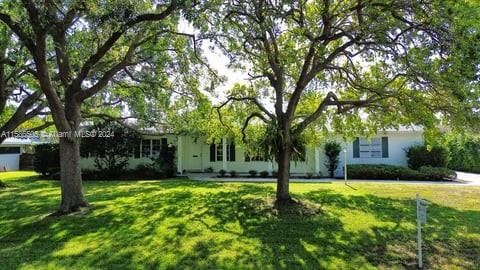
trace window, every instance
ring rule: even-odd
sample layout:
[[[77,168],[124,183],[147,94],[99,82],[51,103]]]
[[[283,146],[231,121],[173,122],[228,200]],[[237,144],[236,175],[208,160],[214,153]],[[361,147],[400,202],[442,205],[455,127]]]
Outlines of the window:
[[[19,154],[20,152],[20,147],[0,147],[0,154]]]
[[[154,156],[158,156],[160,155],[161,147],[161,140],[152,140],[152,155]]]
[[[139,159],[137,158],[141,158],[140,157],[141,141],[138,141],[135,145],[133,150],[133,154],[134,158]]]
[[[222,139],[218,145],[214,143],[210,145],[210,160],[211,162],[218,161],[223,161],[223,144]],[[235,145],[232,141],[230,144],[227,144],[226,151],[226,160],[229,161],[235,161],[235,155],[236,157],[235,150]]]
[[[358,138],[354,141],[353,146],[353,158],[388,158],[388,137],[378,137],[370,139],[362,138]]]
[[[221,143],[222,144],[217,144],[216,147],[216,161],[223,161],[223,144]],[[228,154],[227,155],[228,157]]]
[[[149,157],[151,154],[151,143],[150,145],[151,140],[142,140],[141,147],[142,150],[141,151],[142,157]]]
[[[360,150],[359,148],[360,154],[360,158],[380,158],[381,156],[381,142],[380,138],[373,138],[370,140],[364,138],[360,138],[359,142]]]

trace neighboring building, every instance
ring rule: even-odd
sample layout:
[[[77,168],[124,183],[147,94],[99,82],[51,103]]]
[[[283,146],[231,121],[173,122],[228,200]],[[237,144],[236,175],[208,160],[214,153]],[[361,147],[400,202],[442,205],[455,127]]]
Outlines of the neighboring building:
[[[256,157],[249,157],[241,147],[235,145],[233,141],[226,138],[215,144],[208,144],[204,137],[196,138],[191,136],[179,135],[170,133],[161,135],[144,135],[141,141],[136,145],[129,163],[129,168],[134,168],[140,164],[151,162],[151,157],[160,152],[161,147],[166,147],[170,144],[177,147],[177,169],[179,173],[190,172],[205,172],[210,168],[215,172],[221,170],[230,171],[234,170],[238,173],[247,173],[251,170],[272,172],[277,170],[277,166],[274,162],[264,161]],[[342,149],[346,149],[347,164],[387,164],[403,166],[407,166],[406,154],[404,150],[411,145],[424,143],[422,130],[417,128],[401,128],[403,129],[388,131],[374,136],[369,140],[362,138],[358,138],[352,142],[343,142],[340,138],[336,140],[342,144]],[[291,173],[295,175],[304,175],[308,173],[325,176],[329,174],[325,165],[326,159],[323,150],[323,145],[306,149],[305,161],[291,162]],[[25,140],[9,138],[0,147],[0,171],[4,165],[7,170],[19,170],[19,156],[30,145],[41,142],[30,139]],[[334,175],[342,177],[345,158],[345,154],[343,151],[340,155],[340,163]],[[82,168],[94,169],[94,158],[82,158],[81,163]]]
[[[11,137],[6,139],[0,146],[0,171],[18,171],[20,168],[20,157],[22,153],[28,153],[32,152],[33,145],[43,143],[38,137],[34,137],[14,138]]]

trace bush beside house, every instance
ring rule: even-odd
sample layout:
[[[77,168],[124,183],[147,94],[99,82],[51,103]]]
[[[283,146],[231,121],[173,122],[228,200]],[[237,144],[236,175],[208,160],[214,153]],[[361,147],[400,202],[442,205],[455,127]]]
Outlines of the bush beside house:
[[[456,179],[456,173],[449,169],[442,167],[421,166],[417,171],[406,167],[382,164],[353,164],[351,165],[347,165],[348,174],[348,178],[353,179],[385,180],[427,180],[434,181],[448,179]]]
[[[446,141],[446,145],[449,151],[450,155],[450,159],[448,163],[448,168],[455,170],[476,173],[480,173],[480,136],[469,135],[465,135],[461,136],[458,135],[449,137]]]
[[[334,177],[334,173],[338,166],[339,160],[339,155],[341,151],[341,145],[337,142],[331,141],[324,144],[324,151],[325,155],[327,158],[327,160],[325,164],[328,169],[330,177],[332,178]]]
[[[408,162],[408,167],[412,169],[416,170],[423,166],[440,167],[447,167],[449,157],[447,148],[440,146],[434,146],[429,150],[426,145],[415,145],[406,149],[406,154]]]
[[[41,174],[45,177],[54,175],[60,171],[60,152],[58,144],[40,144],[35,146],[34,150],[34,154],[33,163],[34,171]]]

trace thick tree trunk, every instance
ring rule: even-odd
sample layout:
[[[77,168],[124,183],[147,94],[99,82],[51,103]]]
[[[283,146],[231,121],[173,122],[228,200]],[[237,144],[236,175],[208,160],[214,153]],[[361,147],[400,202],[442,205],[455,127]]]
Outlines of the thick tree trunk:
[[[276,195],[277,203],[288,203],[292,201],[289,192],[290,168],[290,163],[292,151],[290,146],[286,146],[279,149],[279,151],[277,160],[278,164],[278,168],[277,189],[277,193]]]
[[[69,138],[60,138],[60,163],[61,185],[61,203],[60,208],[56,214],[59,215],[67,214],[72,212],[79,211],[81,207],[87,207],[88,204],[84,198],[82,185],[82,181],[80,165],[80,158],[79,139],[74,134]]]

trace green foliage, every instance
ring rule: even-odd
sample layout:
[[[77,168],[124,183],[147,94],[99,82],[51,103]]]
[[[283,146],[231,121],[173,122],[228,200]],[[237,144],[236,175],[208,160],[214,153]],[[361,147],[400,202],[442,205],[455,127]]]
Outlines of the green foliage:
[[[236,177],[237,176],[237,172],[235,170],[231,170],[229,174],[230,174],[230,177]]]
[[[448,163],[448,167],[455,170],[478,173],[480,173],[480,136],[470,135],[467,134],[463,135],[454,135],[448,137],[445,144],[450,152],[450,159]]]
[[[177,168],[176,169],[175,160],[175,155],[176,149],[173,145],[169,145],[166,147],[162,147],[158,156],[153,158],[153,167],[158,171],[161,176],[161,178],[170,178],[175,177]]]
[[[60,171],[60,156],[59,145],[55,143],[51,144],[43,144],[35,145],[34,150],[34,159],[33,163],[35,172],[42,174],[44,176],[51,175]]]
[[[37,181],[31,172],[0,173],[0,177],[10,188],[0,191],[1,242],[0,247],[1,269],[110,269],[114,266],[127,269],[225,269],[396,269],[415,268],[415,205],[413,201],[417,191],[430,202],[424,244],[426,250],[436,250],[425,257],[424,269],[476,269],[480,262],[480,239],[478,223],[480,219],[480,205],[478,201],[479,186],[362,183],[350,183],[348,187],[342,183],[291,183],[290,190],[303,201],[301,209],[309,214],[303,215],[280,210],[272,206],[271,198],[275,193],[275,183],[226,183],[176,180],[156,181],[87,181],[84,188],[89,191],[89,202],[95,206],[94,210],[60,219],[52,218],[37,219],[58,203],[58,183],[47,181]]]
[[[327,157],[327,160],[325,164],[327,167],[331,178],[335,177],[334,176],[334,171],[337,169],[339,161],[339,155],[341,151],[341,145],[337,142],[331,141],[329,141],[325,143],[324,148],[324,152]]]
[[[247,173],[249,173],[250,177],[256,177],[258,173],[256,170],[251,170]],[[268,173],[267,174],[268,176]]]
[[[114,178],[120,176],[126,169],[130,158],[132,157],[134,149],[141,139],[141,136],[136,132],[114,122],[105,122],[96,124],[82,132],[84,132],[87,136],[81,138],[81,152],[83,157],[90,157],[94,158],[95,168],[99,171],[103,173],[105,178]]]
[[[385,180],[428,180],[432,181],[441,180],[450,180],[456,178],[456,174],[452,170],[442,167],[421,166],[417,171],[406,167],[382,164],[353,164],[351,165],[347,165],[348,175],[348,179]]]
[[[0,182],[0,188],[6,188],[6,184],[1,181]]]
[[[349,179],[361,179],[384,180],[424,180],[424,175],[417,171],[409,168],[398,166],[382,164],[352,164],[347,166],[347,175]]]
[[[220,177],[224,177],[225,176],[227,172],[225,170],[221,169],[220,171],[219,169],[219,175]]]
[[[431,180],[443,180],[447,179],[452,180],[456,179],[457,175],[456,175],[455,171],[452,170],[448,168],[442,167],[423,166],[418,169],[420,173],[424,174],[426,179]]]
[[[438,145],[433,146],[430,150],[426,145],[414,145],[406,149],[406,155],[407,159],[408,167],[413,169],[417,169],[423,166],[442,167],[446,167],[448,163],[449,158],[448,151],[445,147]]]
[[[267,178],[269,176],[269,172],[267,171],[262,171],[259,173],[260,177],[265,178]]]

